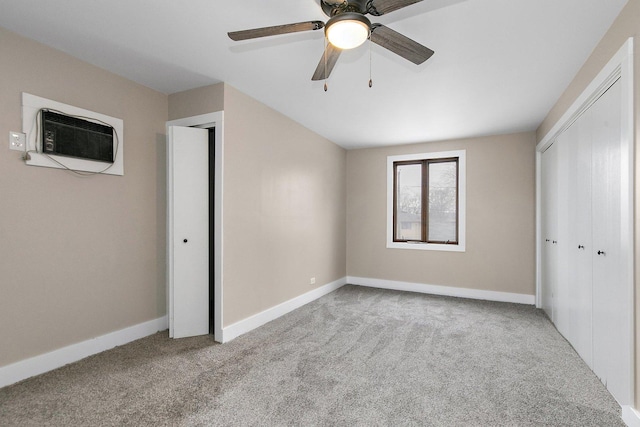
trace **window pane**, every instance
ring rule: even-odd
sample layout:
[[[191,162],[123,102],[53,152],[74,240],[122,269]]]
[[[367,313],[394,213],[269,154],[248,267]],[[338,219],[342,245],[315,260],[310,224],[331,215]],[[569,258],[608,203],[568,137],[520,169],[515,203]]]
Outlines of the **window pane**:
[[[456,176],[457,172],[457,167],[456,162],[429,163],[429,232],[428,240],[440,242],[457,242],[457,227],[456,223],[457,213],[457,180]]]
[[[421,197],[422,180],[421,175],[422,165],[419,164],[415,165],[398,165],[396,171],[396,200],[397,204],[396,209],[396,239],[401,240],[421,240],[422,233],[421,214],[422,210]]]

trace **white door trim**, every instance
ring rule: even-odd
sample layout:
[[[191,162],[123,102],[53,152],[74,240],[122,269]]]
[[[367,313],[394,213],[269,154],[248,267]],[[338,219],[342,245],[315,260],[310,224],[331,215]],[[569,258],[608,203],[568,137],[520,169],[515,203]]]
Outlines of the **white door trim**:
[[[210,113],[166,122],[167,129],[171,126],[199,127],[206,125],[215,126],[215,175],[214,204],[214,339],[222,343],[223,306],[222,302],[223,298],[223,190],[224,142],[224,116],[223,111]],[[173,206],[174,197],[171,184],[173,179],[171,164],[171,150],[167,148],[167,276],[167,307],[169,311],[172,306],[170,299],[173,285],[173,263],[174,259],[173,248]],[[168,313],[171,320],[173,313]]]
[[[629,38],[619,50],[565,113],[536,146],[536,210],[538,214],[536,222],[536,267],[536,290],[538,307],[540,303],[541,277],[541,252],[542,242],[540,217],[541,209],[540,167],[541,153],[612,85],[619,79],[622,86],[622,103],[621,150],[624,161],[621,165],[621,170],[623,187],[621,191],[622,208],[621,229],[621,249],[626,268],[622,274],[628,289],[628,304],[630,327],[629,347],[631,366],[631,377],[629,382],[631,402],[618,402],[624,405],[634,402],[635,397],[634,382],[635,362],[634,353],[635,341],[634,330],[634,232],[634,131],[633,38]]]

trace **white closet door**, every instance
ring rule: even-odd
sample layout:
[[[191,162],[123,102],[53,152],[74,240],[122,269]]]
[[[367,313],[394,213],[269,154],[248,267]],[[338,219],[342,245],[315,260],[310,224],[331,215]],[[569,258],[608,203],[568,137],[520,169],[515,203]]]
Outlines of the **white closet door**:
[[[541,288],[542,298],[542,308],[555,324],[554,296],[557,271],[556,249],[557,243],[557,239],[556,235],[557,229],[557,143],[553,143],[542,155],[542,210],[543,214],[542,223],[542,235],[543,239],[542,252],[543,261],[542,272],[542,284]]]
[[[590,116],[588,112],[576,120],[569,128],[559,136],[557,141],[558,149],[558,237],[557,250],[558,254],[557,283],[555,294],[555,324],[558,330],[572,345],[578,354],[591,366],[592,352],[592,253],[586,249],[591,246],[591,155]]]
[[[575,251],[574,243],[576,239],[575,217],[577,213],[576,209],[575,190],[576,184],[575,179],[576,161],[578,141],[577,128],[575,124],[559,136],[556,143],[557,159],[557,230],[555,234],[557,243],[551,242],[553,250],[555,250],[557,259],[555,288],[554,295],[554,322],[558,331],[564,335],[571,344],[575,338],[576,326],[574,318],[575,311],[574,296],[576,285],[576,279],[573,273],[575,262]]]
[[[575,255],[574,259],[573,270],[570,274],[575,277],[575,285],[572,290],[574,310],[572,316],[575,327],[571,342],[575,349],[589,367],[593,368],[592,311],[593,298],[592,279],[592,264],[593,260],[592,229],[591,170],[592,166],[590,114],[585,114],[573,125],[576,129],[578,142],[577,146],[574,176],[575,188],[575,206],[571,208],[575,213],[572,225],[575,229],[576,240],[571,243],[571,249]]]
[[[209,240],[208,131],[203,129],[169,126],[169,152],[171,188],[170,209],[172,262],[170,268],[170,337],[177,338],[209,334]]]
[[[616,82],[590,109],[593,130],[592,157],[593,255],[593,369],[616,399],[623,404],[630,402],[630,390],[628,386],[631,373],[630,351],[627,347],[631,335],[629,313],[623,308],[628,304],[627,299],[626,285],[622,279],[624,265],[621,247],[621,84]]]

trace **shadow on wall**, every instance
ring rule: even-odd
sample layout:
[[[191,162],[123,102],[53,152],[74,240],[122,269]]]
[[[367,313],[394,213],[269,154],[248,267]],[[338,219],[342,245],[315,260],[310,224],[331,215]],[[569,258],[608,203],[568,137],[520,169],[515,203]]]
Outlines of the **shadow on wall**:
[[[156,196],[157,240],[156,257],[157,261],[156,265],[157,305],[157,316],[160,317],[167,314],[166,274],[166,197],[167,190],[166,187],[166,151],[167,147],[165,134],[156,134],[156,168],[157,172],[156,177]]]

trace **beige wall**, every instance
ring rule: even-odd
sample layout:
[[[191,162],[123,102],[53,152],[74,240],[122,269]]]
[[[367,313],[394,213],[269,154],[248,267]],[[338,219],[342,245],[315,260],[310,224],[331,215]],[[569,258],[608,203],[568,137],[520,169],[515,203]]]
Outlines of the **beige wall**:
[[[640,100],[638,88],[640,84],[640,39],[637,35],[640,31],[640,0],[629,0],[627,4],[586,62],[539,127],[537,131],[537,138],[539,142],[551,129],[577,98],[582,93],[628,38],[634,37],[634,71],[635,89],[634,98],[636,141],[636,174],[635,187],[636,191],[635,202],[636,209],[635,228],[636,232],[635,241],[635,294],[636,300],[635,307],[635,342],[636,346],[635,361],[635,407],[640,409],[640,381],[638,381],[640,370],[640,240],[637,235],[640,231],[640,216],[636,213],[640,211],[640,148],[638,144],[640,133]]]
[[[232,87],[224,83],[224,231],[223,326],[227,326],[323,285],[346,276],[346,219],[346,151]],[[212,106],[220,106],[219,85],[170,96],[170,112],[184,111],[188,104],[189,116],[213,112]],[[311,276],[316,278],[316,285],[309,285]]]
[[[4,63],[0,83],[0,136],[21,128],[21,92],[25,92],[123,119],[125,147],[125,175],[80,178],[60,170],[25,166],[18,152],[8,150],[8,140],[0,156],[0,168],[5,179],[0,180],[0,290],[0,323],[11,327],[0,328],[0,342],[4,343],[0,358],[2,366],[165,315],[165,120],[191,116],[225,109],[225,315],[226,326],[346,275],[346,151],[227,85],[217,84],[168,96],[161,94],[0,28],[0,55],[16,59]],[[309,278],[316,277],[316,285],[309,285]]]
[[[164,126],[167,115],[167,96],[161,94],[0,28],[0,56],[3,60],[0,82],[0,243],[0,366],[163,316],[165,312],[165,176]],[[9,151],[7,135],[10,130],[21,131],[21,91],[123,119],[125,147],[124,157],[125,173],[123,177],[106,175],[81,178],[57,169],[26,166],[19,152]]]
[[[224,109],[224,83],[220,83],[176,93],[169,95],[169,120],[196,116],[202,114],[221,111]]]
[[[347,153],[347,272],[351,276],[534,295],[535,288],[535,133],[518,134],[380,148],[354,150]],[[455,150],[466,149],[467,170],[466,253],[451,252],[386,249],[387,156]]]

